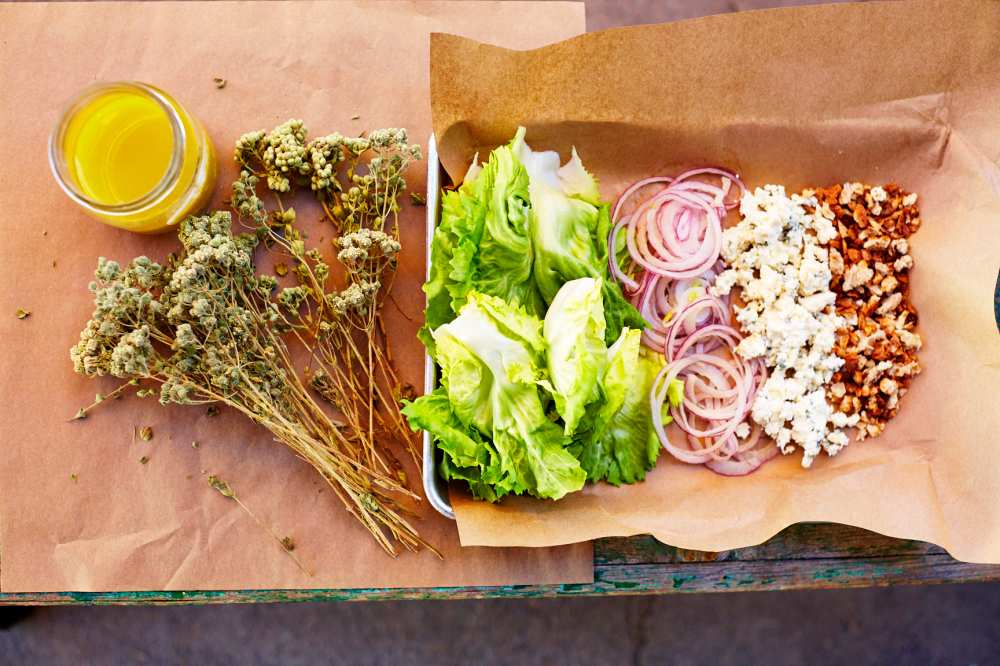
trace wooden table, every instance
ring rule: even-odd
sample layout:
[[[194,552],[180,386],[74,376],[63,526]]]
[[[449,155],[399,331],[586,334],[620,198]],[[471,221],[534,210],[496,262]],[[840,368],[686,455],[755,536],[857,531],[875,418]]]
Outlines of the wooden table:
[[[535,585],[488,587],[397,589],[355,589],[107,592],[87,593],[76,592],[0,594],[0,605],[235,603],[352,600],[523,598],[810,589],[946,583],[1000,581],[1000,565],[960,564],[939,548],[922,542],[893,539],[855,528],[830,524],[800,524],[789,528],[759,546],[715,553],[684,550],[666,546],[649,537],[601,539],[595,542],[594,584]]]
[[[595,541],[593,584],[535,585],[488,587],[396,589],[357,589],[186,591],[0,593],[0,605],[228,603],[346,600],[517,598],[782,590],[1000,581],[1000,566],[959,563],[938,547],[921,542],[894,539],[852,527],[830,524],[801,524],[790,527],[759,546],[714,553],[684,550],[664,545],[649,537],[611,538]],[[613,0],[589,0],[587,25],[590,30],[629,24],[687,18],[701,14],[795,4],[809,4],[820,0],[742,0],[738,1],[642,0],[624,4]],[[1000,328],[1000,277],[994,298],[997,321]]]

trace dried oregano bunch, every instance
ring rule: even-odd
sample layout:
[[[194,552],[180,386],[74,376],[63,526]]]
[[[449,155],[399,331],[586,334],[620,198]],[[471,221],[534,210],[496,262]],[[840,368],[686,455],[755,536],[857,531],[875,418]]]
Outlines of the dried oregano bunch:
[[[416,497],[395,476],[371,467],[356,445],[311,397],[293,368],[283,334],[300,326],[286,317],[296,304],[284,291],[275,299],[276,278],[254,272],[253,253],[268,227],[234,236],[228,211],[183,220],[178,231],[183,251],[164,266],[139,256],[126,266],[101,258],[91,287],[96,309],[70,353],[76,372],[89,376],[112,375],[129,381],[144,380],[160,383],[160,403],[188,404],[225,403],[262,425],[322,474],[348,508],[373,534],[386,551],[395,554],[396,542],[413,549],[425,544],[403,516],[394,496]]]
[[[405,130],[392,128],[373,131],[366,136],[353,138],[332,134],[306,142],[307,132],[301,121],[291,119],[268,132],[260,131],[243,135],[235,145],[235,161],[244,169],[233,187],[233,205],[246,225],[267,230],[269,244],[286,252],[295,263],[294,274],[298,284],[282,290],[278,298],[284,316],[315,356],[316,366],[309,385],[338,409],[373,467],[402,474],[392,455],[392,442],[403,442],[415,460],[419,456],[414,438],[399,410],[399,397],[412,393],[412,387],[402,386],[396,375],[381,313],[382,304],[390,290],[400,247],[398,229],[399,197],[406,187],[404,170],[422,155],[418,146],[408,144]],[[294,225],[294,211],[283,208],[280,196],[297,186],[308,187],[318,197],[327,216],[341,233],[333,242],[343,286],[338,289],[332,284],[330,265],[316,248],[309,250]],[[258,182],[265,177],[269,189],[275,192],[276,210],[268,213],[257,191]]]

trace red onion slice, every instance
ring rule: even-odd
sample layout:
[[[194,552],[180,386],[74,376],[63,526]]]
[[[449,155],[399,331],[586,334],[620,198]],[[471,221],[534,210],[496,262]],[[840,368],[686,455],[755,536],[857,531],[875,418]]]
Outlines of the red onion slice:
[[[727,210],[736,206],[745,188],[736,175],[721,169],[704,168],[687,171],[676,178],[653,177],[640,180],[627,188],[619,198],[612,211],[612,228],[609,235],[609,268],[616,279],[630,292],[638,290],[638,282],[624,272],[618,264],[615,249],[619,232],[625,227],[630,259],[646,270],[665,277],[694,277],[713,265],[718,259],[721,248],[721,221]],[[637,193],[651,186],[661,186],[654,194],[638,202],[630,212],[624,212],[638,198]],[[706,182],[698,176],[720,178],[720,186]],[[726,199],[734,188],[738,195],[736,199]]]
[[[729,300],[715,297],[707,289],[721,270],[722,223],[728,211],[737,207],[746,188],[735,174],[721,169],[700,167],[674,177],[651,177],[636,182],[623,192],[612,210],[612,226],[608,237],[610,274],[620,283],[649,326],[641,333],[644,346],[663,354],[667,362],[655,378],[649,397],[654,428],[662,445],[672,456],[686,463],[703,464],[722,475],[746,475],[777,454],[777,447],[765,438],[755,423],[749,436],[741,441],[735,433],[747,421],[755,395],[767,376],[762,360],[746,361],[734,353],[743,336],[730,323]],[[663,411],[670,385],[676,377],[686,382],[680,405],[670,407],[671,418],[684,436],[671,441],[664,426]],[[623,231],[630,266],[623,270],[615,249]],[[704,295],[692,291],[695,278],[705,281]]]

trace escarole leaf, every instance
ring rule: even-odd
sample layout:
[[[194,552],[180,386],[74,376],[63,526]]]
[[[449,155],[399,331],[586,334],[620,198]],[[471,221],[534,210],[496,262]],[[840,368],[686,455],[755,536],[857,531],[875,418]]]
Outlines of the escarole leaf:
[[[607,361],[601,381],[601,400],[588,412],[587,421],[588,430],[579,437],[581,463],[591,481],[604,480],[614,485],[635,483],[644,479],[646,472],[654,467],[660,451],[660,445],[652,426],[649,397],[651,386],[658,369],[657,365],[640,353],[640,331],[626,328],[615,343],[607,350]],[[684,384],[678,380],[669,388],[670,401],[679,400]]]
[[[428,302],[422,339],[430,347],[430,331],[451,320],[465,303],[471,291],[493,295],[540,316],[544,311],[544,303],[532,277],[533,252],[527,226],[530,209],[527,172],[508,145],[494,150],[485,166],[471,165],[461,186],[456,190],[443,192],[440,220],[432,239],[430,276],[424,287]]]
[[[405,404],[402,411],[413,429],[421,429],[432,433],[439,453],[439,468],[445,480],[461,480],[467,483],[473,496],[493,502],[516,487],[515,481],[501,472],[499,456],[491,442],[482,436],[478,430],[462,423],[452,410],[450,401],[444,388],[440,387],[432,393]]]
[[[534,251],[533,276],[546,303],[551,303],[559,289],[565,283],[579,277],[601,278],[606,322],[606,343],[616,340],[625,324],[641,329],[645,324],[637,311],[625,300],[618,286],[609,279],[607,238],[610,230],[609,206],[600,203],[597,180],[583,166],[574,148],[570,162],[561,167],[558,153],[551,151],[533,151],[524,141],[524,129],[520,128],[511,145],[528,174],[531,208],[529,228]]]
[[[485,203],[480,195],[481,190],[490,188],[490,177],[470,169],[470,173],[457,190],[443,192],[440,221],[431,240],[431,254],[428,281],[422,286],[427,298],[425,313],[425,324],[417,335],[429,350],[433,350],[432,330],[455,317],[449,287],[452,283],[453,262],[461,265],[470,262],[475,253],[482,231],[486,211]]]
[[[604,371],[606,352],[604,343],[605,327],[600,279],[580,278],[564,284],[556,294],[545,316],[543,329],[545,341],[548,348],[547,362],[556,410],[564,421],[564,433],[572,435],[584,414],[586,406],[600,397],[599,378]]]
[[[463,426],[475,428],[482,437],[491,439],[499,460],[498,473],[489,475],[493,494],[498,498],[509,492],[526,492],[537,497],[557,499],[582,487],[586,476],[578,461],[566,448],[569,442],[560,427],[548,419],[539,386],[544,374],[544,343],[540,319],[493,296],[471,292],[458,317],[433,332],[436,355],[442,371],[442,384],[453,414]],[[457,467],[462,462],[442,447],[442,451]]]

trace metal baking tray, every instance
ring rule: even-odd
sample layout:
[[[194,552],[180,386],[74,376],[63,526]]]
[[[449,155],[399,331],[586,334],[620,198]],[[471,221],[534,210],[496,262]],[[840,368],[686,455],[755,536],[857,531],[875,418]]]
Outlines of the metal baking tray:
[[[442,170],[437,151],[435,138],[432,133],[428,140],[426,154],[427,168],[426,217],[426,278],[430,278],[431,256],[431,245],[439,214]],[[423,465],[422,474],[424,491],[431,506],[445,517],[455,520],[454,512],[449,500],[447,484],[438,473],[434,443],[430,434],[426,430],[423,434]],[[424,384],[424,394],[430,393],[437,387],[437,370],[436,365],[429,355],[425,353]]]

